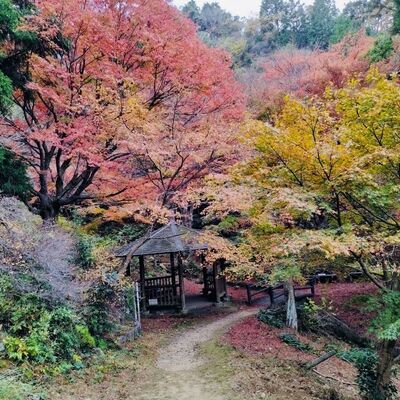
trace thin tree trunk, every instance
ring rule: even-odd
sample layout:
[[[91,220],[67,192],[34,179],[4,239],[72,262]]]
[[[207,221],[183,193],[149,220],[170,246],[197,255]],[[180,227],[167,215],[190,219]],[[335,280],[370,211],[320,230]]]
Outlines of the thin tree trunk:
[[[379,359],[377,369],[376,394],[376,398],[380,400],[386,400],[391,399],[390,392],[392,373],[396,351],[396,340],[386,340],[380,342],[378,346],[378,353]]]
[[[296,305],[294,288],[292,280],[289,280],[286,285],[287,291],[287,313],[286,324],[288,327],[297,331],[298,329],[298,319]]]

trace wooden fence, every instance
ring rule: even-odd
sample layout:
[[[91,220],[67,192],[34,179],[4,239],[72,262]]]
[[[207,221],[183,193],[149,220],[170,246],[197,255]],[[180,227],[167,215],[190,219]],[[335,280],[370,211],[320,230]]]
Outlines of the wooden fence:
[[[283,283],[272,286],[246,285],[247,293],[247,301],[249,305],[253,304],[256,298],[261,296],[259,295],[268,295],[270,299],[270,303],[273,304],[281,297],[286,297],[287,293],[285,286]],[[294,287],[295,293],[297,299],[307,297],[315,297],[315,285],[316,281],[315,277],[309,277],[305,286],[297,285]],[[304,293],[304,291],[308,291],[309,289],[310,293]],[[301,294],[298,292],[303,292]]]
[[[181,305],[180,293],[180,289],[179,284],[176,283],[173,276],[163,276],[165,277],[147,278],[145,281],[145,297],[147,301],[147,307],[175,307]]]

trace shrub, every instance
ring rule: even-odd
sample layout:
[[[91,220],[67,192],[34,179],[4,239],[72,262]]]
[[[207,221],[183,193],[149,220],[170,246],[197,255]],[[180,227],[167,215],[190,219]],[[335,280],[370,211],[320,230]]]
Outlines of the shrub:
[[[32,187],[30,180],[27,174],[27,169],[25,164],[10,151],[0,146],[0,193],[10,196],[15,196],[24,201],[28,200],[31,196],[30,191]]]
[[[388,400],[397,398],[396,395],[397,391],[395,385],[391,384],[386,389],[386,395],[384,399],[380,397],[376,392],[378,356],[374,350],[366,348],[366,349],[355,348],[350,350],[339,353],[338,356],[346,361],[353,363],[358,370],[357,381],[361,397],[366,400]]]
[[[218,232],[222,234],[222,235],[229,236],[235,233],[239,230],[240,226],[238,217],[232,215],[228,215],[223,219],[221,221],[218,225],[217,228]]]
[[[89,269],[95,266],[96,262],[96,258],[94,254],[94,247],[99,243],[99,238],[95,236],[90,235],[83,233],[79,233],[78,238],[77,249],[78,257],[77,261],[80,266],[85,269]]]
[[[285,325],[286,314],[284,308],[280,307],[271,307],[271,308],[260,310],[258,314],[258,319],[262,322],[274,327],[279,328],[283,328]]]
[[[303,352],[310,353],[315,353],[315,350],[309,344],[303,343],[301,342],[297,336],[291,333],[283,333],[279,335],[279,338],[285,343]]]
[[[307,331],[313,331],[319,328],[319,322],[318,315],[322,308],[321,306],[317,304],[311,299],[306,299],[306,301],[301,304],[297,306],[298,312],[299,324],[302,330]]]
[[[89,292],[89,298],[88,305],[85,310],[86,320],[90,333],[96,337],[101,337],[112,330],[113,326],[109,320],[109,302],[113,300],[115,296],[115,292],[111,286],[105,282],[103,282],[93,287]]]
[[[90,333],[89,328],[78,314],[73,310],[65,305],[55,304],[34,294],[25,293],[19,289],[17,284],[19,280],[18,275],[13,277],[1,271],[0,276],[0,320],[5,330],[5,337],[3,341],[8,358],[17,361],[28,361],[38,363],[71,361],[75,362],[77,355],[87,352],[96,345],[95,340]]]
[[[374,63],[387,59],[392,53],[394,51],[392,38],[386,34],[381,34],[376,40],[372,48],[367,55],[370,61]]]

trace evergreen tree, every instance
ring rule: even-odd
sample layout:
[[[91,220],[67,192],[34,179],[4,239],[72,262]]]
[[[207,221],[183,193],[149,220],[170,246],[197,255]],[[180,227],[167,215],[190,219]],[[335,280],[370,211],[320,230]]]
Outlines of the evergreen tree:
[[[334,44],[339,42],[348,34],[354,32],[356,32],[359,27],[354,23],[353,22],[350,18],[343,14],[340,14],[335,20],[333,28],[332,37],[331,35],[330,41]]]
[[[11,196],[16,196],[25,201],[25,200],[29,199],[32,186],[28,177],[26,165],[11,152],[3,147],[0,147],[0,194],[3,194]]]
[[[263,0],[261,5],[260,14],[261,34],[259,40],[262,44],[263,53],[265,54],[278,48],[283,47],[290,43],[294,44],[303,43],[304,39],[302,37],[306,20],[306,16],[302,4],[297,0]]]
[[[215,2],[209,3],[205,3],[201,9],[198,6],[195,0],[190,0],[181,10],[197,25],[199,34],[203,41],[212,46],[226,48],[230,46],[226,43],[239,43],[242,38],[244,25],[240,17],[231,15],[230,13],[221,8],[219,4]]]
[[[322,49],[328,49],[332,35],[334,31],[335,20],[337,16],[337,11],[334,0],[315,0],[309,11],[309,45],[312,47],[316,47]]]
[[[34,53],[39,54],[48,53],[52,51],[50,48],[46,49],[43,43],[37,38],[36,34],[18,29],[21,18],[34,12],[34,6],[32,2],[28,0],[0,0],[0,46],[7,38],[7,49],[0,52],[0,114],[5,114],[10,111],[11,101],[10,101],[13,89],[18,89],[27,95],[31,92],[26,86],[29,80],[29,71],[26,67],[28,58]]]
[[[8,0],[0,0],[0,43],[13,33],[16,27],[18,22],[19,16],[17,8]],[[10,78],[0,70],[0,113],[7,113],[11,105],[12,87],[12,83]],[[4,55],[0,53],[0,65],[5,57]]]
[[[392,33],[395,34],[399,34],[400,32],[400,0],[393,0],[394,6],[393,24],[392,29]]]
[[[200,9],[197,4],[195,0],[190,0],[189,2],[185,4],[182,8],[182,10],[194,23],[198,24],[200,20]]]

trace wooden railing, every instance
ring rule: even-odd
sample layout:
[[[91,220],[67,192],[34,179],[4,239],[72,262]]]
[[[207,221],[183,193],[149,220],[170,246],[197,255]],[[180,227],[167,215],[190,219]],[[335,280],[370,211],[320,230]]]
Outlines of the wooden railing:
[[[145,295],[147,302],[147,307],[173,307],[181,305],[179,284],[175,283],[173,276],[163,276],[165,277],[147,278],[145,281]]]
[[[252,304],[254,302],[254,298],[262,294],[268,294],[270,299],[271,304],[275,303],[279,298],[286,296],[286,290],[284,284],[276,284],[278,285],[265,287],[254,285],[247,285],[247,292],[248,304]],[[315,297],[315,285],[316,281],[315,277],[310,277],[304,286],[298,285],[294,287],[296,298],[307,297]],[[310,292],[302,295],[298,295],[298,292],[303,292],[307,290],[310,290]]]
[[[247,296],[247,302],[250,306],[254,301],[254,298],[259,296],[260,295],[268,293],[270,293],[271,287],[263,287],[255,285],[252,285],[248,284],[247,286],[246,284]]]

